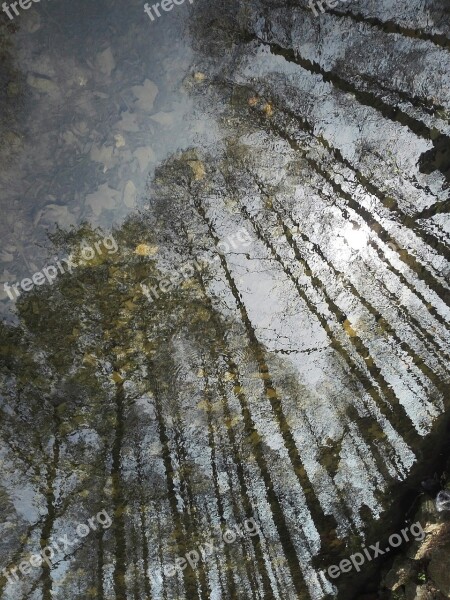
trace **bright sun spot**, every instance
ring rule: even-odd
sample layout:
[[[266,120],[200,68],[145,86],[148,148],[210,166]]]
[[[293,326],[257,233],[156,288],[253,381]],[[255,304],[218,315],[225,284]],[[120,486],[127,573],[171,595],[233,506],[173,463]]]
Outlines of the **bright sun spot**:
[[[367,233],[360,229],[353,229],[353,227],[350,227],[343,232],[343,236],[348,244],[352,249],[359,250],[366,246],[368,241],[368,237]]]

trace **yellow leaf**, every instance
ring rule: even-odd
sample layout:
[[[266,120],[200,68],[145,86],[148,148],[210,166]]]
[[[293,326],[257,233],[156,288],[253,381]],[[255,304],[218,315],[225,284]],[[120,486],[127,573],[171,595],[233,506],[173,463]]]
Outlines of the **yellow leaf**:
[[[155,245],[139,244],[136,248],[134,253],[140,256],[151,256],[155,255],[158,251],[158,246]]]
[[[353,329],[348,319],[347,318],[343,324],[343,326],[347,334],[351,337],[356,337],[357,335],[356,331]]]
[[[266,103],[263,107],[263,111],[266,115],[267,117],[271,117],[273,114],[273,108],[271,104],[270,103]]]
[[[92,354],[85,354],[83,357],[82,361],[84,365],[87,365],[94,366],[97,364],[96,357]]]
[[[120,375],[118,372],[114,371],[112,375],[112,378],[115,383],[122,383],[124,380]]]
[[[206,174],[205,168],[203,163],[198,160],[194,160],[196,161],[188,161],[188,163],[192,170],[194,174],[194,179],[197,181],[203,180],[205,178]]]

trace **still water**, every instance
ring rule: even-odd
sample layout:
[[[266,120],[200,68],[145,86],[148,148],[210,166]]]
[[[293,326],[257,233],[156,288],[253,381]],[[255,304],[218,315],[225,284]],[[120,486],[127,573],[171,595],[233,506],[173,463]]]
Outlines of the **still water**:
[[[0,598],[7,600],[293,599],[356,598],[359,590],[376,586],[381,560],[333,579],[327,569],[367,545],[383,542],[406,524],[423,476],[431,474],[444,439],[449,398],[450,262],[450,11],[443,0],[357,0],[314,13],[306,2],[193,0],[151,19],[140,2],[43,0],[1,22],[1,220],[0,224],[1,374],[1,527]]]

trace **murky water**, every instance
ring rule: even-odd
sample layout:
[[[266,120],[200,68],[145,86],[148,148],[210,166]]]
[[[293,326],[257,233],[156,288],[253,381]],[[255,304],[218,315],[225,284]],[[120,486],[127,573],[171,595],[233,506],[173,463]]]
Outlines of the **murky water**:
[[[431,472],[445,436],[450,370],[450,221],[449,217],[450,53],[450,12],[443,1],[376,2],[361,0],[338,5],[316,16],[306,2],[184,3],[151,22],[141,3],[41,1],[2,27],[2,222],[1,467],[1,597],[7,599],[291,599],[352,598],[375,582],[381,559],[333,579],[327,569],[356,552],[401,530],[422,476]],[[33,566],[29,559],[41,551],[47,560]]]

